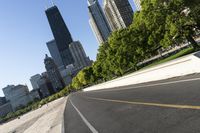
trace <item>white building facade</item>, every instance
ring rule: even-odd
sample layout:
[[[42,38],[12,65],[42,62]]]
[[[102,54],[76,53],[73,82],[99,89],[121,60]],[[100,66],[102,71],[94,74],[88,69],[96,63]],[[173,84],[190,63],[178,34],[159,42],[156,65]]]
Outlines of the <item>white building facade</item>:
[[[104,0],[103,7],[106,17],[111,27],[112,31],[118,30],[124,28],[125,28],[132,24],[133,18],[133,10],[128,0]]]
[[[72,42],[69,46],[69,48],[72,54],[73,58],[75,62],[74,65],[76,69],[81,69],[83,68],[91,65],[91,62],[89,58],[86,54],[83,48],[81,43],[79,41],[76,41]]]
[[[111,32],[111,29],[104,14],[102,9],[98,1],[99,0],[88,0],[89,18],[90,16],[89,22],[93,32],[94,32],[94,34],[99,43],[100,44],[101,44],[106,41],[107,41],[108,38]]]

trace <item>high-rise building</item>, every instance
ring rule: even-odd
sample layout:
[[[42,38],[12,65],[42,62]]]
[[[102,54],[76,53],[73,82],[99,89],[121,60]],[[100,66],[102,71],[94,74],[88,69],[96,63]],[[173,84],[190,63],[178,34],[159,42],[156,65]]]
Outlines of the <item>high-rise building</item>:
[[[0,97],[0,106],[6,103],[6,98],[4,97]]]
[[[107,19],[106,19],[101,7],[98,1],[99,0],[88,0],[89,18],[90,16],[89,22],[94,33],[97,40],[98,40],[99,44],[101,44],[106,41],[107,41],[108,38],[111,32],[111,29],[107,21]]]
[[[34,90],[37,89],[39,89],[38,81],[40,80],[41,76],[40,74],[37,74],[33,76],[30,78],[30,81]]]
[[[0,105],[0,117],[4,117],[5,116],[9,113],[13,111],[12,107],[10,103],[11,102],[8,102],[2,105]]]
[[[33,90],[29,92],[29,94],[31,101],[34,101],[42,99],[41,98],[40,91],[39,93],[39,88],[34,90]]]
[[[42,75],[39,81],[38,80],[39,89],[39,93],[41,94],[39,94],[41,98],[44,98],[49,96],[55,93],[54,89],[53,88],[52,84],[48,78],[47,77],[47,76]]]
[[[52,31],[57,45],[58,51],[59,49],[60,56],[64,65],[66,66],[74,63],[74,61],[69,49],[69,44],[73,42],[73,40],[69,31],[57,7],[58,6],[52,6],[45,11]]]
[[[141,4],[141,0],[133,0],[137,10],[140,11],[142,9]]]
[[[57,46],[57,44],[55,40],[54,40],[47,42],[47,46],[51,55],[51,56],[55,62],[58,67],[59,69],[59,67],[63,67],[64,65],[60,54],[59,50]]]
[[[16,109],[27,105],[31,100],[29,96],[29,90],[27,86],[25,85],[21,85],[13,86],[15,85],[10,85],[4,88],[3,89],[4,94],[6,98],[6,100],[10,102],[12,106],[13,110],[17,110]]]
[[[88,58],[80,42],[79,41],[75,41],[71,43],[69,47],[75,62],[74,65],[76,69],[80,70],[85,67],[88,66],[92,65],[91,64],[91,60],[90,62],[89,56]]]
[[[133,18],[133,10],[128,0],[104,0],[104,4],[103,5],[105,14],[108,21],[110,25],[112,30],[114,31],[120,29],[125,28],[132,24]]]
[[[44,60],[45,68],[46,68],[48,77],[51,82],[55,92],[57,92],[62,89],[63,89],[65,85],[62,78],[57,66],[54,61],[50,56],[49,58],[47,54]]]

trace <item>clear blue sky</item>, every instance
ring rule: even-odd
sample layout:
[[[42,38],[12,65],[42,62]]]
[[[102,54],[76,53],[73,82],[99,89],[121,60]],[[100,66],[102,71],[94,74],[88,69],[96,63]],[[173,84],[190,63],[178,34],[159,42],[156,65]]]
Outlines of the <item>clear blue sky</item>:
[[[51,5],[49,0],[1,0],[0,9],[0,74],[0,96],[3,96],[2,89],[4,87],[11,84],[17,85],[18,84],[27,84],[30,90],[32,89],[29,78],[34,75],[45,71],[43,61],[45,53],[49,54],[48,50],[46,46],[46,42],[54,38],[51,31],[46,17],[44,11],[46,5]],[[98,44],[94,36],[88,23],[88,19],[87,0],[54,0],[54,2],[58,7],[72,35],[74,40],[80,40],[87,54],[91,59],[95,60],[98,48]],[[133,0],[130,1],[133,7]],[[102,3],[102,0],[99,1]]]

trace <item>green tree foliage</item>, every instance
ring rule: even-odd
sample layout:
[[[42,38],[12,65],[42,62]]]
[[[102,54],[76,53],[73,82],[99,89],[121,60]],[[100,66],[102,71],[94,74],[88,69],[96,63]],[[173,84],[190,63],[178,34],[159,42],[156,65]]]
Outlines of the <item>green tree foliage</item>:
[[[94,75],[93,68],[91,67],[87,67],[85,68],[79,72],[75,78],[73,79],[72,83],[72,87],[78,89],[79,89],[84,86],[86,86],[95,82],[96,78],[95,73]]]
[[[158,50],[164,50],[175,45],[185,42],[185,40],[189,41],[196,50],[199,49],[199,45],[195,42],[194,37],[196,33],[200,30],[200,7],[199,0],[190,0],[192,1],[184,0],[142,0],[142,10],[134,14],[133,23],[128,27],[124,29],[118,30],[112,33],[107,42],[103,43],[99,48],[96,61],[94,62],[92,66],[84,69],[73,79],[72,86],[74,88],[80,88],[96,83],[113,79],[115,77],[121,76],[125,74],[128,70],[138,70],[138,63],[158,54]]]
[[[83,85],[82,83],[81,85],[80,79],[79,81],[78,74],[74,79],[73,77],[72,83],[72,87],[76,89],[80,89]]]
[[[165,5],[165,6],[167,12],[165,26],[166,29],[164,38],[161,40],[161,44],[164,46],[168,46],[173,44],[174,43],[181,43],[185,40],[186,40],[191,43],[194,48],[194,49],[198,50],[200,48],[198,44],[195,42],[194,38],[193,38],[197,31],[198,26],[199,22],[198,17],[199,9],[200,7],[193,4],[192,3],[191,5],[192,1],[194,1],[195,4],[195,0],[190,1],[191,3],[187,3],[189,2],[185,0],[175,0],[171,1],[167,1]]]

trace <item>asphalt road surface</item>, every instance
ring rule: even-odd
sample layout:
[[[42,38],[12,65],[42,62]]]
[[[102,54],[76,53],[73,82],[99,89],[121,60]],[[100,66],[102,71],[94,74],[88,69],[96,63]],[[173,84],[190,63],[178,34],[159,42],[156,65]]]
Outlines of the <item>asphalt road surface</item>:
[[[66,133],[200,133],[200,75],[192,75],[190,76],[182,77],[166,80],[155,82],[124,87],[120,87],[116,88],[98,91],[75,93],[69,96],[65,112],[65,121],[64,121]]]

